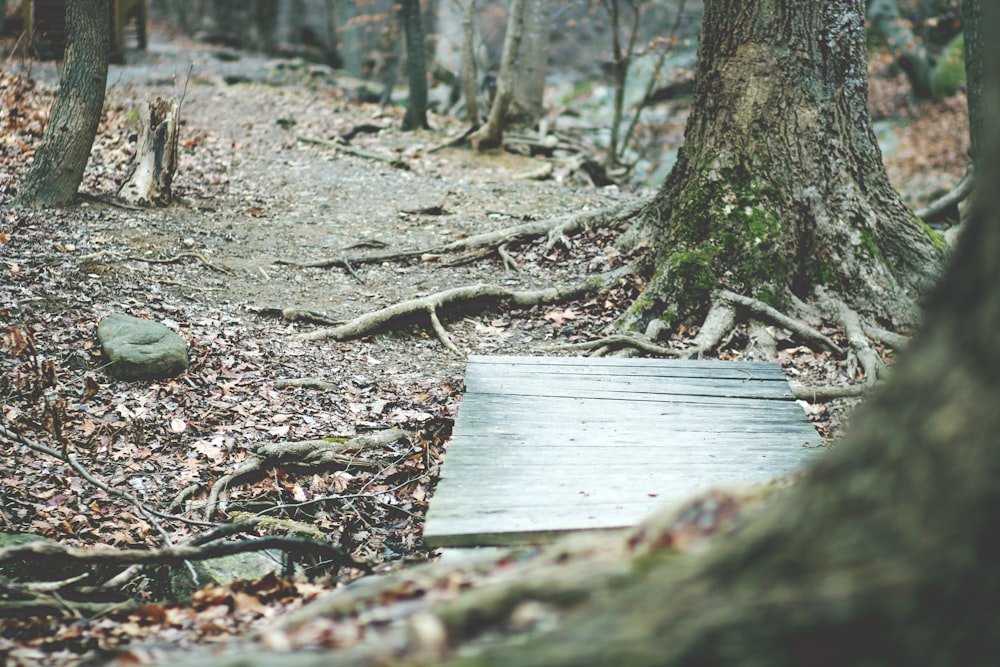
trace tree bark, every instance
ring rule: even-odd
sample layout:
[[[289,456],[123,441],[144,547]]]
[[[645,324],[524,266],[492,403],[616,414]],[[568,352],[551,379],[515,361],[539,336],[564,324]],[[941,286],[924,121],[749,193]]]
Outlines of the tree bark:
[[[427,73],[424,50],[424,32],[421,19],[420,0],[400,0],[400,16],[405,36],[409,95],[407,106],[402,125],[404,131],[429,128],[426,116],[428,98]]]
[[[512,0],[508,9],[508,17],[500,71],[497,83],[497,92],[486,123],[468,138],[475,150],[494,148],[501,144],[508,111],[513,98],[516,75],[516,66],[522,34],[524,9],[527,0]]]
[[[49,121],[31,167],[14,201],[16,207],[63,207],[71,202],[81,182],[100,120],[104,99],[108,67],[110,22],[107,0],[66,0],[67,43],[62,78]]]
[[[544,95],[548,66],[552,5],[550,0],[528,0],[524,13],[522,42],[519,52],[519,65],[514,94],[514,116],[517,122],[529,127],[534,127],[542,117],[544,112]]]
[[[824,294],[839,299],[870,320],[888,329],[913,328],[919,320],[918,299],[937,277],[944,243],[908,211],[888,181],[868,115],[863,4],[858,0],[828,2],[711,0],[706,2],[692,110],[678,162],[644,216],[646,228],[657,244],[651,281],[621,321],[628,328],[643,327],[655,318],[678,324],[704,317],[713,292],[722,287],[784,309],[798,300],[819,302]]]
[[[983,59],[982,54],[984,47],[982,25],[982,15],[981,0],[963,0],[962,6],[967,89],[967,98],[970,128],[970,153],[974,162],[978,160],[985,121],[985,110],[982,103],[983,87]]]
[[[462,62],[461,66],[463,95],[466,107],[466,116],[472,128],[477,128],[481,125],[478,101],[477,66],[475,55],[475,22],[477,10],[477,0],[465,0],[462,4]]]

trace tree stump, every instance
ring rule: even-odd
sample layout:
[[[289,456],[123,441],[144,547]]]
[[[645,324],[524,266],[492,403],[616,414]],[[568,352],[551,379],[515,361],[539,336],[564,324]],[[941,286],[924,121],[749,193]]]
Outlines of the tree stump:
[[[141,206],[167,206],[171,199],[171,186],[177,163],[177,157],[179,102],[157,98],[142,109],[136,150],[126,178],[118,193],[118,197],[128,203]]]

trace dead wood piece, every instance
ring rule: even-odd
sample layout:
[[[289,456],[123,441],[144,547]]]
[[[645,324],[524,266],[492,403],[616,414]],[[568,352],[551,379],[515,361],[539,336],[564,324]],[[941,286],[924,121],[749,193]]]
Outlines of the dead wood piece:
[[[476,575],[493,571],[498,563],[509,557],[513,550],[504,549],[498,551],[484,550],[461,560],[453,561],[436,561],[360,579],[325,594],[299,609],[283,615],[274,622],[257,633],[262,635],[292,631],[319,617],[335,618],[378,603],[391,593],[408,590],[417,595],[423,590],[438,588],[446,581],[453,580],[456,574]]]
[[[334,319],[318,311],[294,309],[292,308],[275,308],[263,307],[254,309],[257,314],[266,317],[277,317],[292,322],[304,322],[318,324],[335,326],[344,323],[340,320]]]
[[[560,302],[598,291],[612,284],[631,270],[627,265],[606,273],[594,275],[580,282],[568,286],[544,288],[529,290],[515,290],[495,285],[482,284],[455,288],[395,304],[357,317],[339,326],[296,335],[295,340],[314,341],[331,339],[340,340],[355,338],[379,332],[428,313],[449,307],[466,306],[476,303],[509,303],[516,306],[527,307]]]
[[[171,187],[177,164],[177,147],[179,132],[179,102],[175,100],[165,100],[158,97],[143,108],[140,115],[140,125],[136,149],[126,178],[118,192],[118,197],[131,205],[152,206],[165,206],[169,204],[172,196]]]
[[[345,143],[330,141],[298,135],[297,134],[296,139],[304,143],[308,143],[336,148],[339,151],[364,159],[386,163],[395,168],[407,171],[411,170],[411,166],[407,161],[397,157],[387,156],[355,148]]]
[[[259,445],[244,462],[232,472],[219,478],[210,488],[208,498],[203,509],[205,520],[209,520],[218,508],[220,495],[224,489],[242,479],[251,475],[264,473],[268,468],[276,465],[291,464],[306,467],[317,467],[335,465],[347,466],[360,464],[353,455],[344,454],[348,451],[368,449],[387,445],[409,436],[409,432],[396,428],[392,428],[370,434],[363,434],[350,439],[318,440],[266,443]]]
[[[213,263],[202,254],[197,252],[184,252],[167,258],[150,258],[135,256],[128,257],[129,260],[138,261],[154,264],[172,264],[179,263],[186,259],[196,259],[212,270],[229,275],[233,275],[233,271],[227,267]]]
[[[745,308],[762,319],[788,330],[806,342],[841,356],[846,353],[832,339],[810,327],[801,323],[770,306],[758,300],[731,292],[727,290],[723,290],[718,293],[720,297],[734,304]]]
[[[316,389],[325,391],[334,390],[338,388],[337,384],[318,378],[290,378],[274,381],[273,385],[275,389],[298,388],[303,388]]]

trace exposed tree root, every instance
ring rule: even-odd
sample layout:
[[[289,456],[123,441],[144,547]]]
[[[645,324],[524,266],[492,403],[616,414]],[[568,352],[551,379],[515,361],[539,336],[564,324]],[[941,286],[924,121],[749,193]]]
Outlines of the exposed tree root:
[[[631,348],[662,357],[674,357],[679,356],[678,351],[654,343],[644,336],[620,334],[615,334],[596,339],[579,343],[550,346],[544,349],[550,350],[573,351],[602,350],[606,351],[623,348]],[[603,352],[593,356],[603,356]]]
[[[729,302],[747,309],[764,321],[768,321],[787,330],[807,342],[839,355],[844,355],[844,350],[831,339],[823,334],[803,324],[761,301],[725,290],[721,290],[718,296]]]
[[[865,333],[860,316],[842,301],[825,295],[822,297],[825,306],[843,326],[849,342],[849,349],[847,353],[848,368],[847,373],[849,377],[855,377],[859,368],[863,371],[865,380],[868,385],[874,384],[879,378],[884,376],[887,369],[879,356],[871,346]]]
[[[351,257],[342,256],[330,259],[303,263],[287,260],[279,260],[275,263],[306,268],[323,268],[356,266],[367,264],[397,261],[423,257],[430,258],[487,248],[494,250],[512,243],[520,243],[543,236],[547,237],[547,248],[550,249],[559,243],[565,243],[568,235],[590,228],[619,228],[634,218],[645,207],[646,201],[630,201],[609,208],[573,214],[544,220],[534,221],[511,227],[472,236],[449,243],[424,249]]]
[[[937,218],[969,197],[973,191],[975,182],[973,165],[970,165],[961,181],[949,192],[930,203],[926,207],[915,212],[918,217],[925,220]]]
[[[329,339],[342,340],[360,337],[378,332],[425,315],[429,316],[430,322],[443,345],[454,352],[458,352],[458,348],[451,342],[438,318],[438,312],[444,308],[469,307],[473,304],[485,304],[508,303],[522,307],[556,303],[576,298],[606,288],[630,272],[631,267],[627,265],[606,273],[594,275],[569,286],[542,288],[530,290],[514,290],[499,286],[485,284],[455,288],[395,304],[357,317],[341,325],[294,336],[297,340],[316,341]]]
[[[264,443],[256,448],[248,459],[232,472],[218,479],[209,490],[209,495],[204,508],[204,516],[206,520],[210,519],[218,507],[220,494],[230,485],[248,476],[263,473],[270,467],[277,465],[292,465],[315,467],[338,465],[346,466],[350,465],[362,466],[366,463],[345,452],[352,450],[364,450],[388,445],[409,436],[409,432],[394,428],[370,434],[363,434],[345,441],[314,440],[291,442]]]
[[[693,346],[683,353],[689,358],[700,359],[706,353],[716,348],[720,342],[733,328],[736,322],[736,312],[730,303],[718,300],[711,305],[708,313],[704,319],[698,333],[693,340]]]
[[[870,324],[864,324],[863,329],[865,334],[872,339],[882,343],[898,351],[904,348],[909,343],[909,337],[893,332],[885,330]]]

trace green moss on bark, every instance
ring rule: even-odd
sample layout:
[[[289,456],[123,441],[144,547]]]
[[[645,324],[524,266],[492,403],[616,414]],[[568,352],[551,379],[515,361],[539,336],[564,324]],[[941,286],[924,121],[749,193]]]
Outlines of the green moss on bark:
[[[782,199],[775,188],[737,168],[718,170],[706,167],[697,187],[687,186],[671,216],[668,233],[662,236],[665,240],[658,249],[658,268],[643,293],[626,315],[625,324],[631,328],[644,327],[652,318],[682,322],[704,314],[711,292],[721,287],[754,297],[773,305],[779,305],[789,282],[790,265],[784,246],[785,231],[780,214]]]

